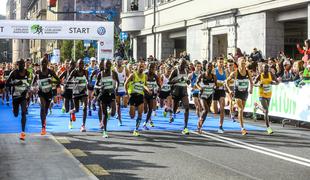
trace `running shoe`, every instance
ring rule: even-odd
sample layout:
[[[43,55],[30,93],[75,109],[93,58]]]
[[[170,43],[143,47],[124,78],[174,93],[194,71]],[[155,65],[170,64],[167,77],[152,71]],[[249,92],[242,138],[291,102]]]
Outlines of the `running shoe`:
[[[224,132],[224,131],[223,127],[219,127],[218,132],[218,133],[223,134]]]
[[[86,129],[84,125],[82,125],[80,129],[80,132],[86,132]]]
[[[136,130],[133,131],[133,136],[137,136],[136,137],[140,136],[139,132]]]
[[[41,135],[46,135],[46,128],[44,126],[41,131]]]
[[[197,132],[200,134],[202,134],[202,128],[197,128]]]
[[[271,127],[269,127],[267,128],[267,132],[269,135],[273,134],[273,131]]]
[[[180,112],[180,110],[177,110],[176,114],[179,114]]]
[[[122,122],[118,122],[118,126],[123,126]]]
[[[103,130],[104,128],[103,122],[101,120],[99,127],[100,125],[100,129]]]
[[[243,136],[247,135],[248,134],[246,130],[244,129],[242,129],[241,132]]]
[[[146,123],[143,124],[143,129],[145,130],[149,130],[149,128],[148,128]]]
[[[154,123],[151,121],[150,120],[150,125],[151,127],[155,127]]]
[[[169,121],[170,124],[174,122],[174,118],[172,116]]]
[[[103,136],[101,137],[108,138],[108,134],[107,131],[103,131]]]
[[[76,118],[75,113],[72,113],[71,115],[71,119],[74,123],[76,120]]]
[[[20,140],[24,141],[26,136],[26,135],[23,131],[20,135]]]
[[[90,109],[88,112],[88,116],[92,116],[92,111]]]
[[[61,111],[63,113],[65,113],[65,107],[63,105]]]
[[[69,129],[73,129],[72,121],[70,121],[69,124]]]
[[[166,109],[163,113],[163,116],[166,117],[167,115]]]
[[[184,128],[182,132],[183,135],[189,135],[189,131],[188,128]]]

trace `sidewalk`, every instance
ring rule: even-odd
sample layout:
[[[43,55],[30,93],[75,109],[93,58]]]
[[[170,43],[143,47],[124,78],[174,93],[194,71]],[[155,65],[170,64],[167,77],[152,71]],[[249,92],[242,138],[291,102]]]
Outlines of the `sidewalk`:
[[[29,179],[34,180],[51,179],[56,180],[63,179],[61,180],[70,179],[97,179],[94,175],[89,172],[80,162],[73,157],[71,153],[62,146],[52,135],[42,136],[35,134],[27,134],[25,142],[20,141],[17,134],[0,134],[0,179],[11,180],[11,179],[18,180],[27,180]]]

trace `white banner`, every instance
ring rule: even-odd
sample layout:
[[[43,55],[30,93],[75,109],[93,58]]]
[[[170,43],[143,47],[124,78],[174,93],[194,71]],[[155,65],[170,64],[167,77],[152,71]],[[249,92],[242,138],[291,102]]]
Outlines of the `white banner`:
[[[279,117],[290,119],[303,121],[310,122],[310,86],[309,84],[302,87],[296,87],[294,83],[290,83],[286,84],[282,83],[281,84],[272,86],[272,96],[269,109],[269,115]],[[256,102],[260,104],[258,94],[258,89],[259,88],[255,87],[251,96],[250,94],[246,103],[245,112],[253,112],[254,104]]]
[[[51,63],[59,63],[60,61],[60,50],[58,49],[54,49],[53,51],[52,60],[51,58]]]
[[[98,44],[98,59],[104,58],[107,59],[113,59],[114,41],[114,22],[90,21],[40,21],[18,20],[0,20],[0,39],[40,39],[63,40],[100,40],[100,47]]]

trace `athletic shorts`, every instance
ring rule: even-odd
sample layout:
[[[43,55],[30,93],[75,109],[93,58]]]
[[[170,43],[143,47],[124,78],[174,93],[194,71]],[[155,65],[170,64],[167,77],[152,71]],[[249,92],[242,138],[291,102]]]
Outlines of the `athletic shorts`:
[[[126,95],[126,93],[124,92],[116,92],[116,96],[118,96],[122,97]]]
[[[155,94],[150,95],[146,93],[144,96],[144,97],[147,101],[154,100],[157,98],[157,95]]]
[[[144,103],[144,96],[140,94],[132,93],[134,94],[131,94],[129,99],[129,103],[131,106],[135,106],[137,107],[142,104]]]
[[[72,96],[73,92],[72,89],[65,89],[62,95],[62,97],[66,98],[67,99],[72,99],[73,98],[73,94]]]
[[[235,91],[235,96],[233,96],[237,99],[240,99],[244,101],[246,101],[248,97],[248,91],[243,92],[237,91]]]
[[[47,101],[51,101],[53,96],[53,92],[51,91],[47,93],[43,93],[42,91],[39,91],[38,94],[39,97],[42,98],[43,98]]]
[[[207,101],[208,106],[210,107],[213,99],[212,95],[211,94],[208,98],[202,97],[199,98],[202,100]]]
[[[179,101],[183,99],[183,98],[188,96],[187,89],[187,87],[174,87],[171,92],[172,96],[172,97],[174,100],[178,100]]]
[[[78,94],[73,94],[73,99],[80,99],[84,97],[85,97],[89,96],[87,94],[87,90],[84,90],[82,91]]]
[[[115,102],[115,95],[114,93],[108,94],[104,94],[100,93],[98,97],[98,99],[101,103],[106,104],[111,104],[114,100]]]
[[[226,93],[225,90],[215,90],[215,91],[213,95],[213,100],[215,101],[219,101],[221,97],[222,99],[222,97],[225,98],[226,97]]]
[[[165,99],[172,94],[169,93],[171,92],[169,91],[160,91],[159,96],[160,99]]]
[[[93,91],[94,90],[94,86],[92,85],[88,85],[87,88],[89,91]]]

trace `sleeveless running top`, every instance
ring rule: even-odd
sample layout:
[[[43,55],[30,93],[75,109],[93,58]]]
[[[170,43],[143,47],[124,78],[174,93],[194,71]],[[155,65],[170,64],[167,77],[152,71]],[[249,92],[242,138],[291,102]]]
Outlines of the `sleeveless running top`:
[[[115,84],[113,79],[112,76],[112,71],[111,71],[109,76],[103,77],[103,73],[101,73],[101,87],[104,94],[112,94],[114,91]]]
[[[146,82],[146,76],[143,72],[142,77],[139,77],[137,72],[134,72],[133,79],[133,80],[129,85],[128,93],[131,94],[135,93],[138,94],[144,95],[144,85]]]
[[[149,73],[146,73],[147,79],[147,87],[150,88],[148,89],[152,91],[152,94],[156,94],[158,90],[158,86],[156,80],[156,76],[158,75],[154,75],[152,78],[147,74]]]
[[[187,87],[188,75],[187,77],[187,72],[185,69],[185,74],[181,74],[178,68],[177,70],[177,77],[176,77],[178,81],[175,85],[176,86],[183,87]]]
[[[205,98],[207,99],[214,93],[215,81],[213,76],[210,80],[209,76],[208,78],[205,73],[204,72],[202,79],[202,83],[201,81],[200,85],[202,89],[201,94],[201,98]]]
[[[161,91],[165,92],[169,92],[171,89],[171,87],[169,83],[168,85],[169,80],[168,77],[167,79],[165,75],[163,75],[163,82],[162,86]]]
[[[223,74],[220,74],[218,68],[216,68],[215,73],[217,80],[217,85],[219,90],[224,90],[224,85],[226,78],[226,73],[223,69]]]
[[[272,82],[272,78],[271,73],[268,73],[268,77],[266,78],[264,78],[264,73],[261,73],[260,78],[260,84],[262,84],[262,88],[260,85],[259,90],[259,97],[267,98],[271,98],[272,94],[272,88],[271,84]]]
[[[52,80],[51,78],[51,74],[49,69],[46,71],[48,71],[47,75],[44,75],[41,70],[38,73],[38,79],[39,91],[44,92],[42,93],[47,93],[51,91],[52,89],[52,85],[50,81]]]
[[[30,86],[29,82],[30,78],[31,78],[29,74],[26,73],[25,76],[20,76],[20,75],[16,70],[16,75],[14,81],[15,83],[21,81],[22,81],[22,84],[20,85],[15,85],[13,91],[13,97],[16,98],[26,98],[26,94]]]
[[[116,72],[118,76],[119,84],[118,93],[122,93],[125,92],[125,88],[124,85],[126,78],[126,70],[123,66],[123,70],[120,74],[117,68],[115,68],[115,72]]]
[[[237,72],[235,83],[235,92],[246,92],[248,90],[249,84],[248,75],[248,71],[246,71],[246,75],[244,76],[241,75],[238,69]]]

